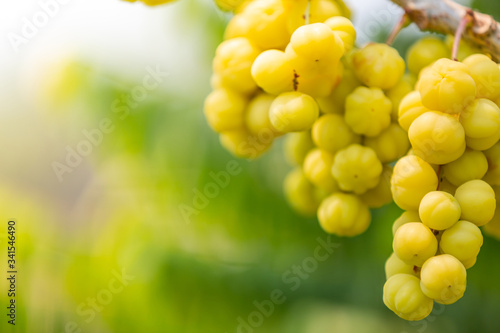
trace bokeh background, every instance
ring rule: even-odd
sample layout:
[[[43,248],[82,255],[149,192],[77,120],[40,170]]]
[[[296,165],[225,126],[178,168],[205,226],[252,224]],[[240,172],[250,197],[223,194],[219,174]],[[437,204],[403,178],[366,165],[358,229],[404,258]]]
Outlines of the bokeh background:
[[[376,211],[369,232],[352,239],[327,238],[315,219],[301,218],[288,207],[280,187],[288,169],[279,140],[266,155],[253,162],[236,159],[224,150],[202,117],[203,98],[209,91],[210,62],[229,16],[219,11],[209,0],[180,0],[172,5],[150,8],[117,0],[71,0],[59,5],[43,27],[31,31],[31,36],[14,48],[12,39],[41,9],[41,1],[1,1],[0,6],[0,256],[0,284],[1,332],[98,332],[241,333],[476,332],[500,332],[500,242],[487,236],[476,265],[468,273],[468,288],[462,300],[448,307],[437,306],[430,317],[413,325],[398,318],[383,305],[384,262],[391,252],[391,223],[401,212],[394,204]],[[358,44],[383,40],[402,12],[386,0],[348,0],[359,33]],[[8,219],[17,220],[17,326],[7,325],[6,241]],[[227,169],[228,163],[237,172],[207,200],[199,199],[207,184],[214,183],[213,176]],[[402,53],[420,34],[412,26],[401,33],[394,45]],[[325,261],[314,263],[314,252],[322,242],[332,242],[336,245]],[[472,6],[500,18],[500,8],[495,1],[477,0]],[[143,82],[153,72],[159,73],[155,87],[146,90]],[[284,301],[269,307],[269,300],[277,289]],[[299,273],[293,268],[307,263],[308,273]],[[73,155],[79,149],[85,151],[84,157]]]

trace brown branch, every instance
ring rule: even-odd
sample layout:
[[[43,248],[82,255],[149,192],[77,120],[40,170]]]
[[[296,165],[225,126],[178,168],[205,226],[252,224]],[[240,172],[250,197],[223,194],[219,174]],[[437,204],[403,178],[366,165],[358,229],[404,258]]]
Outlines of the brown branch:
[[[462,18],[460,23],[455,33],[452,48],[452,60],[457,61],[458,61],[457,57],[459,48],[459,45],[466,27],[469,24],[474,21],[474,13],[472,10],[468,10],[463,18],[462,16]]]
[[[390,0],[403,8],[408,17],[423,31],[432,31],[440,33],[454,35],[459,26],[462,19],[471,10],[450,0]],[[494,20],[492,16],[473,11],[473,18],[471,24],[467,26],[462,36],[464,40],[478,47],[485,53],[490,54],[495,61],[500,61],[500,24]]]

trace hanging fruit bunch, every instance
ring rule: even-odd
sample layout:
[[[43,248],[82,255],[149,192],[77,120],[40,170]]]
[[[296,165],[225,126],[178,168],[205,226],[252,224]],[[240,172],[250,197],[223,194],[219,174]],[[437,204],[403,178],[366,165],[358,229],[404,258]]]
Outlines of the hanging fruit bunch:
[[[355,46],[356,32],[350,18],[350,11],[341,0],[214,0],[220,9],[234,12],[213,60],[212,91],[205,99],[204,113],[209,125],[219,136],[222,146],[237,157],[252,159],[259,157],[277,140],[283,137],[285,157],[294,167],[284,180],[284,192],[291,206],[305,216],[317,216],[320,225],[326,232],[340,236],[357,236],[370,226],[371,216],[370,209],[378,208],[394,201],[404,212],[393,224],[393,251],[385,265],[387,280],[383,289],[383,301],[389,309],[405,320],[421,320],[431,313],[434,303],[452,304],[462,297],[466,289],[467,270],[474,266],[483,243],[482,230],[500,240],[500,213],[497,209],[500,186],[500,66],[494,61],[500,58],[500,41],[495,33],[500,27],[490,16],[478,13],[447,0],[392,0],[405,9],[405,13],[386,43],[370,43],[359,48]],[[455,36],[423,37],[408,50],[405,61],[390,44],[397,34],[411,19],[422,29],[444,33],[455,32]],[[158,5],[169,1],[141,0],[148,5]],[[474,42],[476,46],[461,42],[462,38]]]
[[[466,289],[467,270],[474,265],[483,242],[481,227],[487,232],[498,235],[500,220],[496,212],[498,187],[500,179],[497,169],[500,159],[500,109],[498,105],[500,94],[500,67],[490,57],[470,48],[459,53],[458,44],[461,34],[458,30],[451,51],[443,41],[433,38],[425,38],[417,42],[408,52],[408,66],[411,72],[419,77],[414,89],[403,98],[399,107],[399,123],[408,134],[412,149],[408,155],[400,159],[395,166],[391,184],[394,202],[405,211],[394,223],[393,253],[385,264],[387,281],[384,287],[384,303],[399,316],[408,320],[420,320],[429,315],[432,310],[434,301],[443,304],[452,304],[462,297]],[[464,16],[463,22],[467,22],[468,16]]]
[[[500,238],[500,215],[496,209],[500,183],[500,84],[500,69],[489,54],[484,54],[477,48],[459,44],[463,31],[472,21],[468,10],[455,34],[446,38],[424,37],[412,46],[407,55],[407,63],[389,44],[407,20],[406,13],[386,44],[370,43],[357,50],[354,45],[356,33],[349,18],[350,13],[343,3],[331,0],[251,0],[245,1],[215,1],[223,9],[235,12],[225,31],[225,40],[218,46],[213,63],[212,91],[206,99],[204,112],[209,125],[218,133],[223,146],[238,157],[256,158],[266,151],[277,138],[284,137],[285,158],[295,167],[284,180],[284,192],[292,207],[304,215],[317,215],[320,225],[326,232],[342,236],[354,236],[364,232],[370,224],[370,208],[378,208],[393,201],[405,211],[393,224],[393,253],[386,262],[386,282],[383,293],[384,304],[399,316],[408,320],[420,320],[429,315],[435,302],[450,304],[461,298],[466,288],[466,270],[474,266],[483,241],[481,228]]]
[[[205,102],[205,115],[210,126],[219,134],[222,145],[236,156],[247,158],[256,158],[267,150],[276,139],[285,136],[285,156],[295,167],[287,176],[284,182],[285,193],[292,207],[304,215],[317,215],[321,226],[325,231],[342,236],[354,236],[366,231],[371,221],[370,208],[380,207],[391,202],[390,181],[392,170],[390,163],[405,155],[409,147],[407,135],[397,122],[397,105],[399,98],[412,89],[412,78],[405,75],[405,63],[396,50],[385,44],[371,44],[359,50],[354,48],[356,34],[345,5],[331,0],[294,1],[288,0],[257,0],[244,2],[235,6],[218,3],[224,9],[232,8],[235,14],[227,26],[224,40],[217,49],[213,64],[212,90]]]

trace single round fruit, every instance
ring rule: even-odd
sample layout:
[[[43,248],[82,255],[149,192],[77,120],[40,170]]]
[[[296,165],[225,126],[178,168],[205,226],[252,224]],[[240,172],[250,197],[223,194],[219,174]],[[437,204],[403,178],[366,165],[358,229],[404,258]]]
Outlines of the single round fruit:
[[[388,128],[383,131],[376,137],[366,137],[364,141],[364,145],[373,149],[382,163],[387,163],[395,161],[406,154],[410,146],[407,134],[398,124],[391,123]]]
[[[286,135],[284,143],[284,150],[285,156],[288,162],[293,165],[302,165],[306,155],[310,150],[314,148],[314,144],[311,137],[311,133],[308,131],[301,132],[290,133]]]
[[[456,160],[445,165],[443,165],[443,175],[452,185],[458,186],[470,180],[483,178],[488,169],[488,163],[487,159],[483,153],[475,150],[467,149],[461,157]]]
[[[288,16],[283,1],[275,0],[260,0],[258,1],[246,1],[237,8],[236,13],[229,23],[224,37],[227,39],[243,36],[250,40],[262,50],[273,49],[283,49],[289,41],[290,35],[287,29],[286,24]]]
[[[462,61],[469,68],[471,77],[473,78],[476,84],[477,92],[477,97],[491,99],[489,100],[494,100],[500,97],[500,68],[495,62],[483,54],[473,54]]]
[[[470,75],[467,66],[461,63],[444,58],[442,58],[433,63],[428,69],[423,72],[417,84],[417,88],[421,96],[423,105],[430,109],[452,114],[459,113],[469,104],[473,101],[476,95],[476,84]]]
[[[233,91],[226,89],[216,89],[207,96],[204,103],[204,113],[208,123],[213,130],[220,133],[226,131],[234,130],[243,128],[244,124],[244,114],[248,101],[246,97]]]
[[[332,175],[331,170],[334,160],[334,156],[327,151],[317,148],[310,151],[307,155],[304,161],[303,170],[306,177],[316,186],[325,190],[329,193],[335,192],[338,190],[338,186],[335,180]]]
[[[483,243],[483,237],[480,229],[475,224],[462,220],[443,232],[439,245],[442,252],[448,254],[452,255],[463,263],[477,257],[478,254]]]
[[[219,75],[223,85],[240,92],[245,93],[251,93],[257,88],[251,74],[251,68],[254,61],[261,51],[246,38],[242,37],[238,37],[222,42],[218,47],[213,62],[213,71]]]
[[[409,71],[417,76],[423,68],[428,66],[437,60],[441,58],[447,58],[449,55],[449,51],[444,42],[440,39],[434,37],[429,36],[420,39],[409,48],[406,55],[407,62]]]
[[[422,199],[428,192],[436,190],[438,183],[438,178],[432,166],[419,157],[414,155],[409,155],[402,158],[396,163],[391,181],[391,188],[394,200],[399,207],[406,210],[418,210],[418,208]]]
[[[408,274],[396,274],[389,278],[384,285],[383,292],[383,300],[385,305],[396,314],[403,319],[411,321],[416,321],[421,320],[428,316],[431,312],[433,307],[433,301],[423,293],[420,287],[420,281],[416,276]]]
[[[404,74],[405,68],[405,64],[403,59],[395,49],[386,44],[378,43],[372,43],[367,45],[363,48],[355,52],[352,59],[354,70],[359,80],[369,87],[384,89],[389,89],[396,85]]]
[[[426,194],[421,201],[419,208],[419,215],[423,224],[434,230],[444,230],[453,226],[459,219],[461,215],[461,208],[458,202],[451,194],[441,191],[433,191]]]
[[[340,83],[343,73],[344,67],[342,63],[340,62],[333,56],[325,58],[320,58],[313,60],[299,56],[289,44],[285,51],[286,60],[291,66],[293,70],[293,90],[308,94],[316,98],[323,98],[329,96],[337,85]]]
[[[382,90],[375,88],[358,87],[350,94],[346,97],[345,112],[345,120],[355,133],[372,137],[378,135],[390,125],[391,117],[392,103],[384,94]]]
[[[444,164],[449,163],[457,159],[464,153],[466,146],[464,129],[458,120],[452,116],[439,112],[430,111],[423,114],[416,118],[410,127],[408,134],[414,153],[422,158],[426,161],[433,164]]]
[[[278,134],[272,126],[269,119],[269,113],[270,107],[276,96],[264,93],[260,93],[253,98],[248,105],[244,115],[246,128],[254,135],[264,134],[268,134],[277,136]]]
[[[336,35],[335,35],[330,27],[324,23],[314,23],[312,24],[304,25],[296,29],[290,39],[290,45],[298,56],[311,61],[327,60],[332,61],[332,66],[336,66],[336,64],[344,53],[344,46],[342,40]]]
[[[425,261],[436,254],[438,247],[437,239],[431,230],[421,222],[411,222],[404,224],[397,229],[393,242],[393,250],[401,260],[410,265],[422,266]]]
[[[286,59],[285,53],[283,51],[275,50],[267,50],[258,55],[251,68],[251,74],[257,85],[267,92],[274,95],[278,95],[285,92],[294,90],[294,74],[292,66]]]
[[[484,150],[489,148],[495,144],[500,138],[500,108],[493,102],[487,99],[476,99],[460,114],[460,122],[464,129],[466,137],[468,138],[467,145],[472,148],[478,150]]]
[[[326,232],[338,235],[339,236],[355,236],[364,232],[370,224],[371,218],[370,212],[367,206],[355,195],[342,193],[335,193],[323,200],[318,210],[318,218],[321,226]]]
[[[372,149],[358,144],[353,144],[339,151],[335,156],[332,168],[332,174],[337,181],[341,189],[345,191],[350,191],[357,194],[361,194],[374,187],[378,184],[382,170],[382,164]]]
[[[314,142],[317,146],[330,152],[335,153],[339,150],[344,148],[354,143],[360,143],[361,139],[359,135],[355,134],[347,124],[342,116],[337,114],[325,114],[317,119],[312,128],[312,135]]]
[[[431,110],[423,106],[421,99],[419,91],[414,91],[407,94],[401,101],[399,105],[399,117],[398,121],[401,126],[404,130],[408,132],[411,125],[417,117]]]
[[[288,173],[284,181],[284,193],[289,203],[299,214],[310,217],[315,216],[319,203],[316,199],[314,185],[308,181],[301,168],[298,167]]]
[[[462,297],[466,288],[466,270],[462,263],[456,258],[448,254],[443,254],[431,258],[426,261],[422,267],[420,278],[420,285],[423,293],[430,298],[441,304],[452,304]]]
[[[303,131],[310,129],[318,117],[319,113],[319,109],[317,104],[311,96],[298,92],[287,92],[279,95],[271,104],[269,117],[274,128],[283,133]]]
[[[333,16],[328,19],[324,22],[342,41],[346,52],[350,51],[354,47],[354,43],[356,38],[356,32],[353,24],[348,18],[341,16]]]
[[[472,222],[478,226],[486,225],[493,217],[495,212],[496,206],[495,193],[493,189],[489,184],[482,180],[471,180],[458,187],[455,194],[455,198],[456,198],[461,207],[461,219]]]

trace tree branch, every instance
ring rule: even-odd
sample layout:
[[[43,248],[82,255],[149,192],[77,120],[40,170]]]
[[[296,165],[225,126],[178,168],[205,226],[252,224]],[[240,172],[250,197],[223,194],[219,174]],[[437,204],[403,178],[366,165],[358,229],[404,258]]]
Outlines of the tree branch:
[[[409,18],[423,31],[432,31],[440,33],[454,35],[462,19],[471,10],[450,0],[390,0],[403,8]],[[471,24],[467,26],[462,37],[466,41],[478,47],[485,53],[489,53],[496,62],[500,61],[500,24],[494,20],[492,16],[473,11]]]

